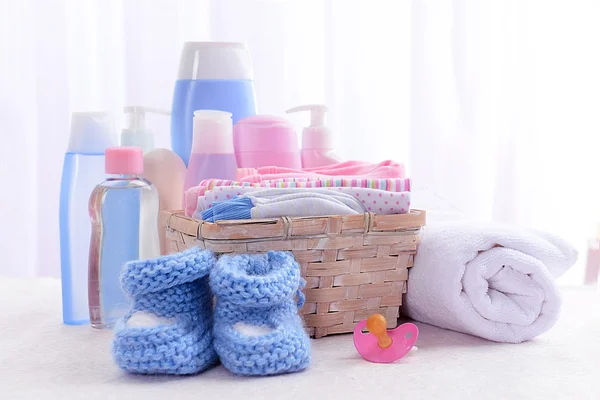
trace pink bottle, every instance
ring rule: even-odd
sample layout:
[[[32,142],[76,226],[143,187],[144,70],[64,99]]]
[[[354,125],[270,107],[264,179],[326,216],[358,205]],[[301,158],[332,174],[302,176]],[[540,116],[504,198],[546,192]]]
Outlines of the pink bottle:
[[[215,179],[234,180],[236,176],[237,165],[233,147],[232,130],[232,113],[214,110],[198,110],[194,112],[192,148],[184,183],[184,193],[191,187],[196,186],[204,179]]]
[[[311,111],[311,125],[304,129],[302,135],[302,148],[301,153],[302,169],[313,168],[326,166],[339,163],[342,160],[333,153],[333,140],[331,130],[325,126],[324,122],[325,118],[325,113],[329,109],[324,105],[304,105],[287,110],[287,114],[300,111]]]
[[[297,137],[293,126],[290,122],[283,118],[272,116],[257,115],[245,118],[236,123],[233,130],[233,138],[237,163],[239,168],[256,168],[268,166],[286,167],[293,169],[302,169]]]
[[[588,255],[587,260],[587,264],[585,272],[584,284],[589,285],[598,285],[598,278],[600,274],[600,224],[598,230],[596,237],[589,242]]]

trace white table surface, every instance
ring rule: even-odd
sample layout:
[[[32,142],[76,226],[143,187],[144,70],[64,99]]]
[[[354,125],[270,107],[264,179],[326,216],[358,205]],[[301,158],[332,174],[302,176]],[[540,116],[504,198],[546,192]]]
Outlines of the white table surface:
[[[499,344],[418,323],[420,331],[417,349],[395,364],[372,364],[363,360],[354,349],[351,335],[341,335],[313,340],[313,363],[310,369],[300,373],[266,378],[237,378],[220,366],[193,377],[153,377],[128,375],[120,371],[112,361],[110,350],[111,332],[94,330],[88,326],[64,326],[60,318],[60,282],[52,279],[15,279],[1,278],[0,286],[0,399],[116,399],[125,398],[158,399],[308,399],[317,397],[321,399],[489,399],[600,399],[600,295],[592,290],[566,290],[563,316],[553,330],[531,342],[517,345]]]

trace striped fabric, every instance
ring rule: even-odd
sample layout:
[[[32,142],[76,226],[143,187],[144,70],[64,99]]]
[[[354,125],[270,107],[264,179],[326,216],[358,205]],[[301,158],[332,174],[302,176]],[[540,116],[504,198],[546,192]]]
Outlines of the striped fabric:
[[[410,178],[396,179],[351,179],[341,178],[313,179],[304,177],[302,178],[285,178],[257,183],[243,182],[228,180],[209,179],[202,181],[200,185],[205,190],[209,190],[219,186],[244,186],[274,188],[291,188],[295,187],[304,188],[335,187],[356,187],[376,189],[394,192],[407,192],[411,190],[411,182]]]

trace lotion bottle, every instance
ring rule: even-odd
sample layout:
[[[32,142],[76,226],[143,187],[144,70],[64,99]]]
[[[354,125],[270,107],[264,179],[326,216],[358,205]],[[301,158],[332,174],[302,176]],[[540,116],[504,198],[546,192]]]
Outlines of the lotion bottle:
[[[325,105],[313,104],[315,105],[305,105],[292,108],[285,112],[292,113],[302,111],[311,111],[311,124],[302,131],[302,145],[301,154],[302,168],[316,168],[338,163],[342,160],[333,153],[333,139],[331,131],[325,124],[325,114],[328,109]]]

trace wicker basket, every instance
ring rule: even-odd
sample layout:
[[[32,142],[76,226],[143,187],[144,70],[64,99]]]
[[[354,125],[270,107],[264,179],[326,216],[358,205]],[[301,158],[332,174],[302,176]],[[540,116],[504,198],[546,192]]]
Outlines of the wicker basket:
[[[355,215],[303,218],[288,218],[223,221],[215,223],[205,222],[186,217],[182,211],[161,213],[160,223],[166,230],[166,244],[169,252],[179,252],[194,246],[209,249],[217,253],[261,253],[270,250],[290,250],[301,266],[302,273],[307,282],[305,290],[306,302],[300,312],[311,337],[319,338],[332,334],[352,332],[356,323],[374,313],[382,313],[386,318],[390,329],[396,326],[403,293],[406,293],[408,270],[413,264],[421,229],[425,224],[425,211],[411,210],[409,214],[395,215],[377,215],[370,213]]]

